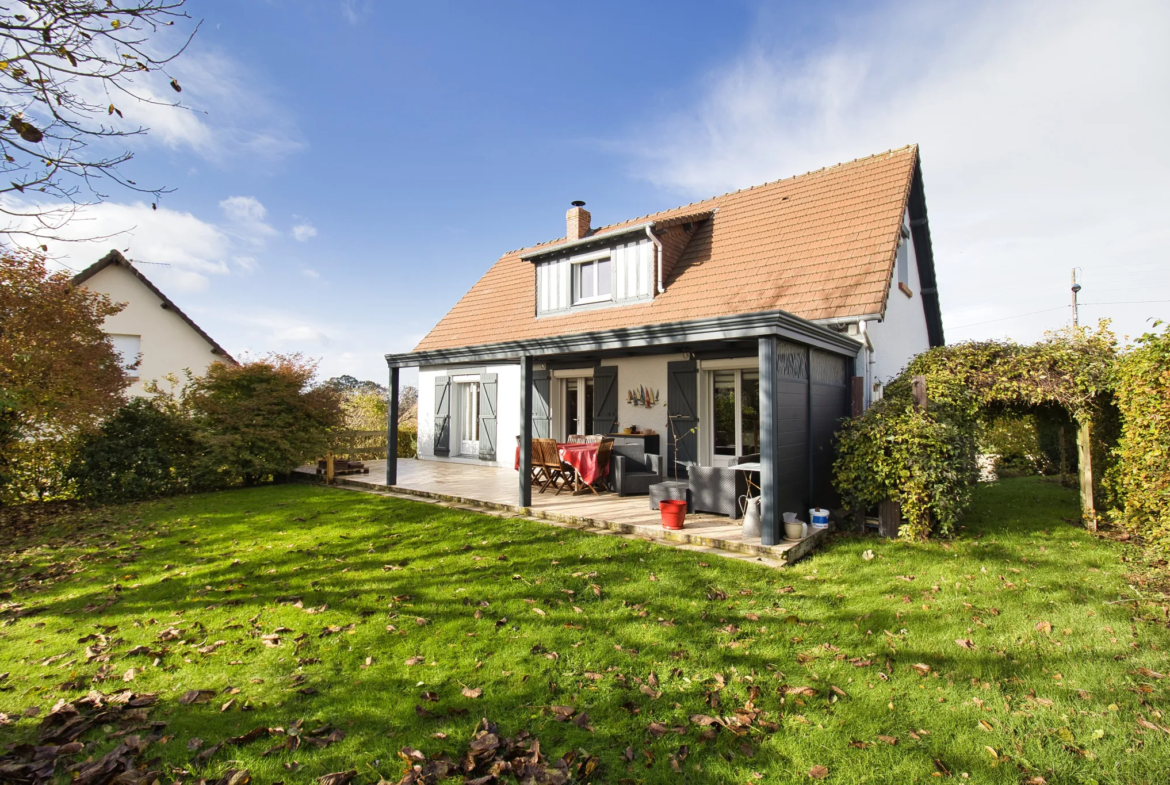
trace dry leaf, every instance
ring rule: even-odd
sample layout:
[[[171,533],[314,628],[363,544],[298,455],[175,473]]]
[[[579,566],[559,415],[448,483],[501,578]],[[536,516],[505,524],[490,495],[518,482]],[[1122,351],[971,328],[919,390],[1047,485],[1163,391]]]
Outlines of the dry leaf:
[[[477,699],[481,697],[483,693],[482,688],[472,688],[464,687],[461,692],[466,697],[473,699]]]
[[[971,639],[958,639],[954,642],[965,649],[974,650],[976,647]]]
[[[813,779],[820,780],[828,776],[829,772],[828,768],[822,765],[816,765],[809,770],[808,775]]]
[[[1035,630],[1046,634],[1051,633],[1052,629],[1051,623],[1047,621],[1039,621],[1035,626]]]

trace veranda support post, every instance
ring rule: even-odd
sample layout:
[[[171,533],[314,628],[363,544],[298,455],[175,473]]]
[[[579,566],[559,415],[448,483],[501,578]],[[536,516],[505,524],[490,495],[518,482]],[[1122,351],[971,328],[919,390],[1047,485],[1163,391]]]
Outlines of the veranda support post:
[[[759,337],[760,419],[760,448],[761,544],[767,546],[775,545],[780,542],[781,514],[778,495],[776,457],[778,437],[777,357],[778,351],[778,339],[775,335]]]
[[[520,358],[521,411],[520,416],[519,467],[519,508],[527,508],[531,506],[531,478],[532,416],[533,401],[532,378],[533,367],[532,357],[527,355]]]
[[[399,404],[399,367],[390,367],[389,372],[388,407],[387,424],[387,453],[385,475],[385,484],[389,486],[397,485],[397,459]]]
[[[1091,424],[1091,419],[1087,416],[1077,419],[1078,426],[1077,439],[1081,504],[1082,510],[1082,515],[1086,528],[1093,532],[1097,532],[1097,520],[1094,497],[1092,463]]]

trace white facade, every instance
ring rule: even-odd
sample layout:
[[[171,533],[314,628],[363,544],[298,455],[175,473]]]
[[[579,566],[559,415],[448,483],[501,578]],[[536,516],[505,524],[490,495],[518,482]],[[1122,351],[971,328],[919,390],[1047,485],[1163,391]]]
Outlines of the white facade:
[[[866,320],[855,330],[851,325],[850,334],[864,341],[867,346],[858,356],[858,373],[865,377],[866,406],[880,398],[883,386],[897,376],[915,356],[929,349],[930,343],[916,255],[907,212],[903,224],[905,237],[899,250],[888,293],[885,313],[882,318]]]
[[[102,329],[110,335],[115,346],[129,363],[134,361],[133,352],[138,351],[138,368],[128,371],[133,381],[127,390],[128,395],[144,396],[146,382],[153,380],[161,382],[168,373],[181,379],[188,368],[194,375],[202,375],[212,363],[223,361],[223,356],[213,353],[214,345],[201,335],[180,315],[165,305],[164,301],[131,271],[120,264],[109,264],[80,284],[91,291],[108,295],[113,302],[126,303],[123,311],[106,319]]]
[[[520,366],[515,364],[470,366],[424,366],[419,368],[418,407],[418,458],[495,465],[511,468],[514,464],[516,440],[520,432]],[[465,403],[458,394],[459,384],[468,383],[484,374],[495,374],[497,378],[496,445],[496,459],[490,462],[481,460],[477,454],[460,454],[465,434],[460,432],[462,418],[459,414]],[[454,380],[451,407],[450,457],[437,458],[434,454],[435,403],[435,380],[443,375]]]

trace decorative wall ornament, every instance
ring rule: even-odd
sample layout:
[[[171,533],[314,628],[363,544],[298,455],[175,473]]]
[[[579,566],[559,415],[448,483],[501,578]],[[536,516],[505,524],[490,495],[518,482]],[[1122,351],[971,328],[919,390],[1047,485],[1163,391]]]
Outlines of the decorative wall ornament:
[[[653,408],[659,404],[659,391],[641,386],[635,389],[628,390],[627,395],[627,403],[636,406],[641,406],[647,408]]]

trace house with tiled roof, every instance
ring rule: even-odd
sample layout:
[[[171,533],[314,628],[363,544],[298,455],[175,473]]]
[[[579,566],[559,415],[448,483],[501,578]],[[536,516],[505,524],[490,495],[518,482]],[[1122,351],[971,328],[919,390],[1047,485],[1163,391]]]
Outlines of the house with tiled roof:
[[[833,437],[842,418],[867,407],[912,356],[944,341],[919,151],[914,145],[595,229],[582,201],[567,211],[565,237],[502,255],[410,353],[387,355],[394,389],[400,367],[419,368],[419,459],[527,468],[529,437],[562,440],[585,433],[640,438],[671,475],[675,467],[723,467],[759,455],[766,541],[777,534],[780,513],[836,503],[831,481]],[[520,506],[526,506],[532,490],[525,471],[518,483]],[[389,485],[396,470],[392,460],[387,469]]]
[[[170,374],[181,380],[187,370],[198,376],[203,375],[212,363],[221,362],[234,365],[236,361],[142,272],[118,250],[112,250],[73,278],[73,284],[107,296],[114,302],[123,304],[123,309],[105,320],[103,329],[122,358],[130,381],[127,391],[130,395],[144,396],[149,382],[160,382]]]

